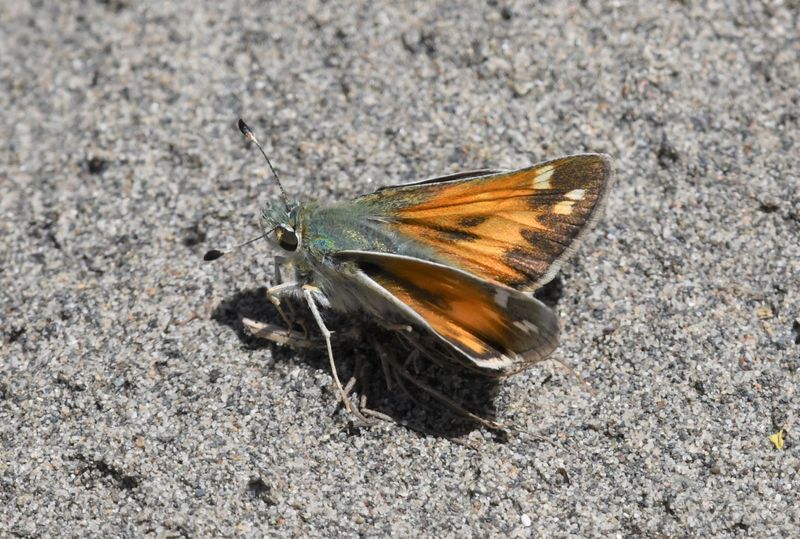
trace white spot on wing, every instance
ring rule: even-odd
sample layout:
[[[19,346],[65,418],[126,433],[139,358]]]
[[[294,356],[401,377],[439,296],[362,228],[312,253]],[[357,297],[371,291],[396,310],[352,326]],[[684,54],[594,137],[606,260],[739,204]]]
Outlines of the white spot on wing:
[[[566,200],[561,202],[560,202],[553,207],[553,213],[560,215],[569,215],[572,213],[575,202],[570,200]]]
[[[506,290],[498,289],[495,294],[494,301],[495,299],[496,304],[505,309],[508,305],[509,294]]]
[[[513,324],[522,331],[528,334],[539,333],[539,327],[534,324],[528,320],[517,320]]]
[[[552,187],[550,181],[554,171],[553,165],[548,165],[541,168],[538,172],[534,180],[533,188],[538,190],[551,189]]]
[[[503,354],[498,357],[483,359],[473,359],[473,362],[481,368],[497,370],[504,370],[512,366],[514,361],[505,354]]]
[[[575,201],[580,201],[584,199],[586,191],[585,189],[575,189],[565,194],[565,198]]]

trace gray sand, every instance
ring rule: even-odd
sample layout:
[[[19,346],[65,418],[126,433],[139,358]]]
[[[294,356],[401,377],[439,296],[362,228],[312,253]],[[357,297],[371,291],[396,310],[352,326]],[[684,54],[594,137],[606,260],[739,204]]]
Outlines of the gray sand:
[[[431,7],[426,2],[230,2],[223,6],[118,2],[11,2],[0,4],[0,104],[3,132],[0,154],[0,351],[0,536],[163,536],[391,534],[553,536],[797,536],[800,532],[800,458],[797,432],[800,347],[800,7],[797,2],[471,2],[463,6]],[[548,361],[501,383],[495,403],[497,417],[532,433],[501,436],[475,426],[454,427],[451,414],[415,405],[400,392],[378,389],[373,401],[405,422],[355,430],[336,402],[324,355],[261,344],[241,331],[242,314],[275,316],[261,296],[272,277],[270,248],[263,241],[210,265],[202,263],[202,252],[255,236],[259,207],[278,195],[262,159],[235,129],[242,115],[264,143],[290,192],[304,199],[339,200],[383,186],[465,169],[520,166],[569,153],[600,150],[614,156],[617,174],[605,217],[562,271],[556,307],[563,324],[562,344],[553,357],[576,373]],[[378,355],[366,345],[338,345],[345,378],[359,357],[374,367]],[[785,448],[777,450],[768,437],[784,428]]]

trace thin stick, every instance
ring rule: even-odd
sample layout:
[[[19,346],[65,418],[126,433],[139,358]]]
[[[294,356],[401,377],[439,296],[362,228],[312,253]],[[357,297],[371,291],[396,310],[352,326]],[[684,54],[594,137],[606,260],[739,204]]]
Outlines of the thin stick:
[[[450,408],[458,414],[477,423],[493,430],[505,430],[509,428],[515,429],[494,421],[483,418],[465,409],[458,404],[430,386],[419,380],[414,377],[403,368],[395,365],[398,373],[404,378],[436,399]]]
[[[285,327],[274,324],[268,324],[245,318],[241,321],[245,327],[253,336],[273,342],[280,345],[286,345],[298,348],[317,348],[323,343],[319,340],[296,337],[292,335],[288,335]]]

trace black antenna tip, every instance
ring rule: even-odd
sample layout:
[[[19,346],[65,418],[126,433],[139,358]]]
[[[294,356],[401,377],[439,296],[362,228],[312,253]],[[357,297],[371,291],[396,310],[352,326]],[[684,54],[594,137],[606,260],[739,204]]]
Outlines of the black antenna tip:
[[[288,202],[288,198],[275,170],[265,152],[253,133],[244,121],[240,117],[237,124],[237,125],[243,135],[252,143],[256,145],[266,161],[279,187],[284,203],[288,211],[290,210],[290,206]]]
[[[212,261],[217,259],[221,257],[225,254],[224,252],[217,250],[214,249],[207,251],[203,257],[204,261]]]

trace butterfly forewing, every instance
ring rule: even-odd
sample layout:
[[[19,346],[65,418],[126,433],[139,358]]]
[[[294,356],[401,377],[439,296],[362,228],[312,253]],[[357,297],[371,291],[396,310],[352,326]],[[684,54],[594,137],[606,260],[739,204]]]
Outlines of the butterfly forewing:
[[[561,261],[572,252],[575,241],[594,219],[605,195],[611,173],[609,157],[601,154],[583,154],[558,159],[519,170],[463,179],[444,178],[441,182],[430,181],[419,184],[387,188],[356,200],[358,204],[380,208],[385,225],[400,235],[429,248],[440,262],[453,265],[486,280],[521,290],[533,290],[552,277]]]

